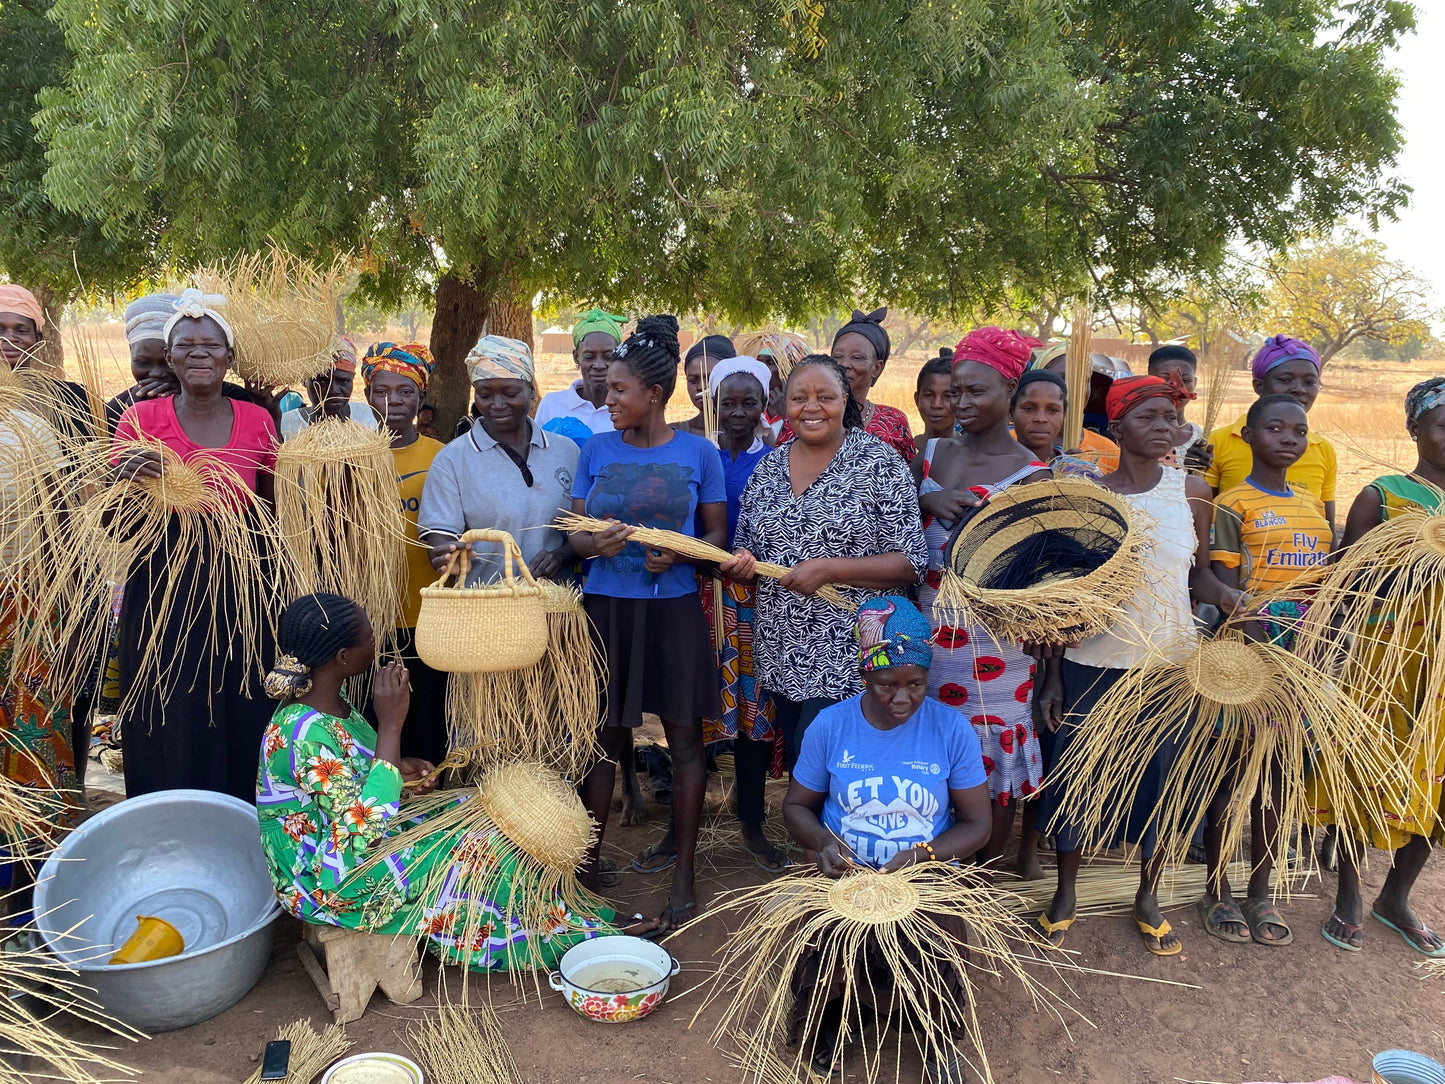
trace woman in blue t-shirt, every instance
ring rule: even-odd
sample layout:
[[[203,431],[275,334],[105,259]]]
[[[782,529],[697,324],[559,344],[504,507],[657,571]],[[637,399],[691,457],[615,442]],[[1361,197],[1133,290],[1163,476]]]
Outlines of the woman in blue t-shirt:
[[[988,787],[978,736],[956,711],[926,696],[932,653],[930,624],[910,601],[893,595],[867,600],[858,610],[856,632],[864,692],[821,711],[805,733],[783,809],[786,828],[797,842],[814,853],[821,873],[836,878],[860,865],[891,872],[919,862],[971,859],[989,840],[992,821]],[[827,1074],[842,1056],[839,1039],[843,987],[849,976],[816,974],[815,954],[805,954],[791,980],[799,1004],[827,998],[818,1035],[801,1040],[812,1045],[814,1070]],[[869,978],[853,983],[854,995],[882,1004],[893,995],[893,976],[867,953],[862,958]],[[930,1066],[930,1081],[962,1081],[955,1064]],[[960,923],[939,915],[935,921],[961,940],[965,932]],[[794,1011],[794,1020],[812,1019],[812,1013]]]
[[[607,406],[616,431],[594,435],[580,453],[572,493],[573,512],[619,521],[604,531],[573,534],[572,545],[580,556],[593,559],[584,587],[584,605],[608,665],[607,711],[600,738],[606,756],[584,777],[582,795],[591,817],[605,830],[618,760],[644,713],[655,713],[662,720],[673,769],[672,817],[676,858],[672,889],[659,932],[667,932],[686,920],[694,908],[694,856],[706,782],[701,720],[719,713],[716,663],[691,564],[685,557],[628,540],[637,525],[694,535],[719,548],[727,542],[726,489],[717,449],[708,440],[672,429],[665,419],[666,402],[674,390],[679,359],[676,318],[665,314],[640,319],[633,334],[617,347],[608,374]],[[587,887],[597,889],[601,830],[582,877]]]

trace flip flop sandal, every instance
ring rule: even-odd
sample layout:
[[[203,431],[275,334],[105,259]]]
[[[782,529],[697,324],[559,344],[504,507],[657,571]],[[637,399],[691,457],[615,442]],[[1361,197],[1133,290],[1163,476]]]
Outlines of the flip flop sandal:
[[[677,862],[677,856],[675,852],[662,852],[654,845],[649,845],[630,862],[631,867],[635,872],[645,875],[654,875],[662,873],[671,868]],[[663,857],[667,860],[660,865],[652,866],[642,864],[649,860],[657,857]]]
[[[1076,915],[1064,920],[1052,921],[1048,918],[1047,912],[1041,912],[1029,925],[1029,929],[1045,944],[1053,948],[1061,948],[1064,942],[1064,936],[1077,919]]]
[[[1361,932],[1362,925],[1348,923],[1332,913],[1331,917],[1321,929],[1321,935],[1327,942],[1344,951],[1355,953],[1362,951],[1362,944],[1352,944],[1348,939]],[[1342,939],[1329,932],[1331,923],[1335,924],[1345,932],[1347,939]]]
[[[1251,939],[1251,934],[1230,932],[1227,928],[1229,924],[1235,924],[1250,929],[1249,923],[1237,904],[1233,901],[1218,900],[1212,905],[1206,905],[1206,901],[1202,897],[1197,903],[1197,907],[1203,927],[1208,934],[1228,943],[1247,944]]]
[[[1292,931],[1278,910],[1269,901],[1259,900],[1246,900],[1243,907],[1252,940],[1257,943],[1271,947],[1281,947],[1291,944],[1293,940]],[[1261,928],[1265,926],[1272,926],[1285,930],[1284,937],[1271,939],[1262,936]]]
[[[777,874],[784,872],[793,865],[792,859],[779,847],[770,843],[766,849],[761,851],[752,850],[744,845],[744,850],[751,856],[758,867],[766,872]]]
[[[670,904],[665,907],[661,917],[661,924],[656,928],[641,936],[648,940],[660,940],[674,933],[691,918],[697,904],[693,902],[679,907]]]
[[[1177,941],[1173,947],[1167,949],[1162,946],[1162,939],[1172,932],[1172,927],[1167,919],[1162,920],[1157,928],[1134,916],[1134,920],[1149,952],[1155,956],[1168,957],[1180,954],[1183,948],[1182,943]]]
[[[1427,926],[1413,927],[1403,927],[1382,916],[1376,911],[1372,909],[1371,916],[1390,929],[1398,933],[1408,946],[1424,956],[1434,959],[1445,958],[1445,944],[1440,945],[1433,949],[1423,948],[1423,942],[1415,940],[1419,935],[1434,934]]]

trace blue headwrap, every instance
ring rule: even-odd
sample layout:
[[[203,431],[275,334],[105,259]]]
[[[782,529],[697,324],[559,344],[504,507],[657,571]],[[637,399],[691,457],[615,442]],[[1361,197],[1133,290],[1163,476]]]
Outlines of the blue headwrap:
[[[1445,404],[1445,377],[1434,377],[1415,385],[1407,394],[1405,402],[1405,411],[1409,422],[1416,422],[1431,410]]]
[[[917,665],[927,668],[931,665],[933,653],[932,630],[928,622],[912,602],[899,596],[885,596],[864,602],[858,610],[855,628],[861,670],[866,672],[904,665]]]

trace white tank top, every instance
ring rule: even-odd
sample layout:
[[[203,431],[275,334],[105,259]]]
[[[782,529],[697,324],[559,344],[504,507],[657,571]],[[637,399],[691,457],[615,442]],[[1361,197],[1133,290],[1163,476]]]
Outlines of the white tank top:
[[[1121,618],[1113,627],[1067,650],[1066,657],[1079,664],[1103,668],[1130,668],[1138,665],[1155,653],[1176,660],[1191,651],[1198,636],[1191,609],[1188,581],[1198,543],[1185,488],[1186,471],[1163,466],[1162,479],[1152,490],[1139,494],[1120,494],[1148,522],[1152,544],[1145,552],[1145,581],[1138,595],[1123,607]]]

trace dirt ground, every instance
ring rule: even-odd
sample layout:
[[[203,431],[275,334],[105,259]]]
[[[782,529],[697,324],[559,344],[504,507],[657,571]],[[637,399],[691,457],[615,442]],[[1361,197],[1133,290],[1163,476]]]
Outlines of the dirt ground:
[[[1018,987],[982,982],[977,1003],[994,1080],[1011,1084],[1046,1084],[1057,1081],[1146,1084],[1178,1082],[1309,1081],[1336,1074],[1364,1082],[1374,1053],[1395,1046],[1445,1056],[1441,1027],[1445,976],[1413,970],[1422,959],[1378,923],[1367,926],[1365,951],[1349,956],[1319,937],[1335,885],[1332,874],[1283,908],[1297,939],[1289,948],[1227,945],[1204,935],[1192,907],[1168,915],[1186,944],[1182,956],[1162,961],[1149,957],[1127,917],[1081,918],[1066,942],[1082,965],[1102,971],[1190,985],[1166,985],[1107,975],[1071,975],[1072,997],[1058,976],[1046,980],[1083,1014],[1065,1023],[1032,1006]],[[710,1041],[719,1006],[713,1005],[694,1020],[715,964],[711,955],[737,921],[737,916],[718,912],[666,943],[683,967],[663,1005],[648,1019],[617,1027],[586,1022],[545,986],[520,992],[500,977],[491,986],[512,1053],[529,1084],[609,1084],[632,1081],[678,1084],[739,1081],[741,1074]],[[239,1084],[254,1070],[265,1042],[284,1024],[306,1016],[319,1028],[330,1019],[296,955],[300,925],[283,917],[269,964],[258,986],[236,1006],[213,1020],[122,1048],[120,1058],[156,1084]],[[637,875],[626,868],[631,856],[660,835],[666,814],[655,809],[648,824],[620,829],[615,810],[606,838],[606,852],[627,872],[613,895],[620,910],[657,914],[666,898],[668,878]],[[354,1049],[407,1052],[406,1029],[435,1005],[439,967],[427,960],[425,998],[410,1006],[393,1006],[378,993],[365,1017],[346,1028]],[[728,817],[715,812],[704,825],[699,888],[704,907],[727,888],[759,883],[765,876],[737,848]],[[1437,927],[1444,926],[1445,863],[1437,856],[1422,875],[1416,894],[1418,912]],[[1373,853],[1366,884],[1377,891],[1385,875],[1384,854]],[[460,991],[460,974],[450,968],[446,977],[454,994]],[[776,809],[782,784],[769,787],[769,805]],[[709,808],[722,808],[715,776]],[[905,1080],[918,1080],[917,1068],[905,1059]],[[848,1081],[863,1079],[851,1065]],[[776,816],[768,832],[781,835]]]

